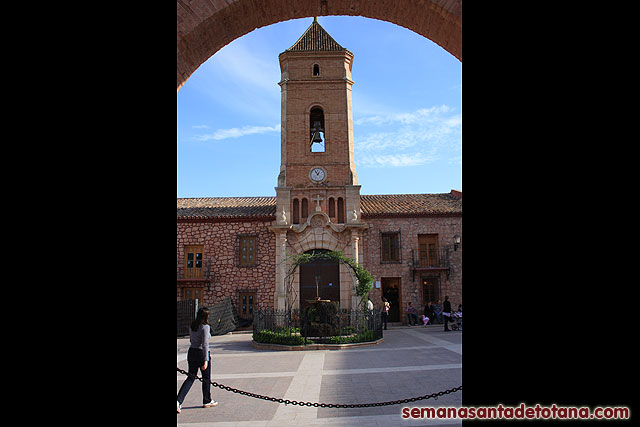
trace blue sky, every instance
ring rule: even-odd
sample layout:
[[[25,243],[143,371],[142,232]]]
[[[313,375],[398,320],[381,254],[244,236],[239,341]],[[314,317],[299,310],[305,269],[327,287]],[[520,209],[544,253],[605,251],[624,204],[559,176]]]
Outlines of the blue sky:
[[[355,54],[352,72],[353,87],[354,155],[362,194],[446,193],[453,189],[462,190],[462,63],[433,42],[407,29],[387,22],[360,17],[328,16],[318,18],[318,22],[341,45]],[[280,164],[280,75],[278,55],[294,44],[312,22],[313,17],[282,22],[255,30],[224,47],[200,66],[179,91],[177,97],[177,197],[266,196],[274,196]]]

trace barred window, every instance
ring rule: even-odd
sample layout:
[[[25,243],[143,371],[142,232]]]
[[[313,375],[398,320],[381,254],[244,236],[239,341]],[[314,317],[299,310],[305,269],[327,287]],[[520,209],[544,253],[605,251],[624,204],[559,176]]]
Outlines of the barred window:
[[[240,241],[239,250],[239,266],[251,266],[256,265],[256,244],[257,236],[240,236],[239,241]]]
[[[400,262],[400,232],[387,232],[385,233],[381,233],[381,262]]]

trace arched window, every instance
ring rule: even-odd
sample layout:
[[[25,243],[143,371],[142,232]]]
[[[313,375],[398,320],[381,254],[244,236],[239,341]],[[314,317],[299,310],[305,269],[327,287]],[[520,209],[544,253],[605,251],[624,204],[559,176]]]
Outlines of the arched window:
[[[308,216],[308,200],[305,198],[303,198],[302,201],[301,206],[302,204],[302,209],[301,217],[302,219],[306,219]]]
[[[345,214],[344,201],[342,197],[339,197],[337,203],[337,207],[338,211],[337,213],[338,219],[337,223],[344,223]]]
[[[319,64],[314,64],[313,69],[313,76],[315,77],[320,76]]]
[[[325,152],[325,133],[324,113],[321,107],[313,107],[310,112],[310,152]]]
[[[329,217],[331,218],[335,218],[335,200],[332,196],[330,199],[329,197]]]
[[[293,214],[293,224],[299,224],[300,213],[299,210],[299,202],[297,198],[294,198],[293,201],[293,206],[292,210]]]

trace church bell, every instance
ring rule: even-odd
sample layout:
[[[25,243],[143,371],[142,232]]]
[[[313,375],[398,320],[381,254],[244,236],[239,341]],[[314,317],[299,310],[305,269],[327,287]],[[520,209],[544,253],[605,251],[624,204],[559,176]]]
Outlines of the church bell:
[[[316,130],[314,133],[314,137],[313,138],[312,143],[321,143],[323,142],[321,136],[320,137],[320,132]]]
[[[322,143],[323,141],[319,133],[323,131],[321,127],[321,123],[319,121],[315,121],[314,124],[312,131],[313,131],[313,137],[311,143]]]

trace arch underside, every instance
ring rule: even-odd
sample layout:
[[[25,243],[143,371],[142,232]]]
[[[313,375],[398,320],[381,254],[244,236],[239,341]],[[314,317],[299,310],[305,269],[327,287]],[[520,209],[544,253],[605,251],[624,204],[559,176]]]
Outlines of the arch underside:
[[[283,0],[256,1],[252,0],[177,0],[177,89],[179,90],[193,72],[210,57],[230,42],[258,28],[288,20],[308,17],[336,15],[359,16],[386,21],[409,29],[431,40],[462,61],[462,0],[398,0],[393,2],[382,0],[353,0],[349,1],[323,0],[302,0],[294,2]]]

